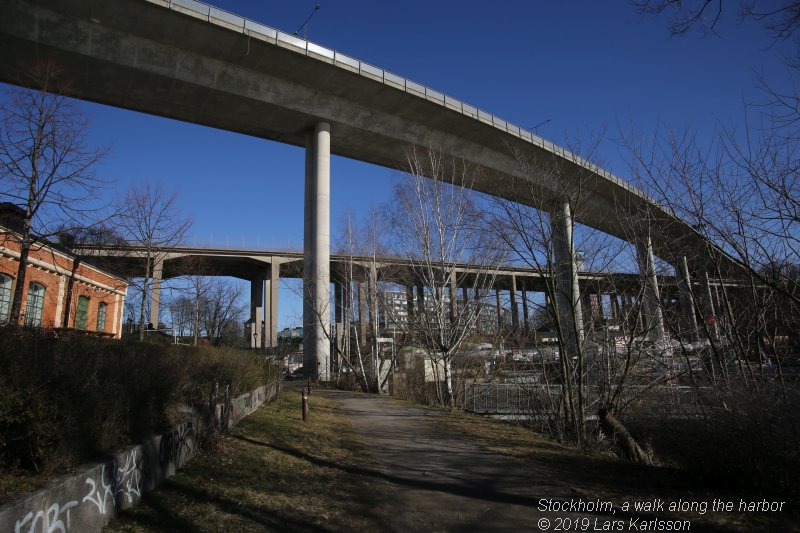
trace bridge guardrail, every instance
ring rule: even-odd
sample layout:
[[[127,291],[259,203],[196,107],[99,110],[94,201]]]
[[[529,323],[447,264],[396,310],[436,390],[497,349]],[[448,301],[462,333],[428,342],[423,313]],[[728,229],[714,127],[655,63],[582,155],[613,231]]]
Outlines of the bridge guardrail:
[[[421,84],[336,51],[286,33],[271,27],[196,0],[145,0],[149,2],[239,32],[243,34],[317,59],[422,98],[475,119],[571,161],[613,182],[617,185],[652,202],[646,194],[610,172],[552,142],[545,139],[528,130],[483,110]]]

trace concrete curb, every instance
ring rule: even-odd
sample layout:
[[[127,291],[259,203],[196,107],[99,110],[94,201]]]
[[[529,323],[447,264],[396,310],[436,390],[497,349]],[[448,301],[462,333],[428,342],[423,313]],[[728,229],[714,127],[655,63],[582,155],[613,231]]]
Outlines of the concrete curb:
[[[119,511],[137,505],[144,494],[151,491],[189,461],[197,452],[197,439],[206,425],[200,417],[196,416],[158,435],[154,435],[142,443],[116,452],[106,461],[81,467],[76,472],[49,482],[46,487],[0,507],[0,532],[27,533],[61,531],[99,532],[118,515]],[[276,397],[280,389],[280,382],[258,388],[231,400],[228,405],[227,427],[231,427],[263,405]],[[217,404],[218,419],[224,411],[224,405]]]

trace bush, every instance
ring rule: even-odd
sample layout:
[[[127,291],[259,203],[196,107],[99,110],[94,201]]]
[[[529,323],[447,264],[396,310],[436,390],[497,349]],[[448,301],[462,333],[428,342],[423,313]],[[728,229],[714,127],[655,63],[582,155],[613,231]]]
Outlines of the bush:
[[[760,390],[750,390],[742,385],[734,386],[728,391],[698,395],[694,401],[703,409],[693,408],[694,414],[686,416],[654,403],[644,403],[626,416],[628,428],[637,434],[641,442],[649,443],[657,457],[680,468],[685,475],[699,484],[720,487],[745,489],[765,495],[800,496],[800,460],[792,415],[796,417],[798,402],[797,394],[783,393],[778,384],[763,383]]]
[[[236,350],[205,347],[166,346],[127,339],[123,341],[103,339],[80,334],[10,327],[0,328],[0,442],[0,468],[19,468],[40,472],[54,472],[93,458],[162,430],[173,421],[168,414],[179,404],[205,405],[213,382],[231,383],[233,396],[280,378],[280,373],[255,354]]]

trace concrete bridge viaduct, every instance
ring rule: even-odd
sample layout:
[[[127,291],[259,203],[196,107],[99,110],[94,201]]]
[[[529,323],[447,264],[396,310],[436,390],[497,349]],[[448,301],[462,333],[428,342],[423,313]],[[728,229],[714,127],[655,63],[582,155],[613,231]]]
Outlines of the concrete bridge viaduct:
[[[250,299],[251,348],[276,347],[278,342],[278,286],[281,278],[302,278],[305,272],[304,253],[300,252],[178,246],[150,251],[155,260],[150,273],[152,280],[150,323],[158,324],[161,282],[166,279],[187,275],[228,276],[250,281]],[[329,312],[333,309],[336,323],[341,324],[343,315],[353,306],[362,338],[367,338],[368,324],[374,324],[378,311],[377,283],[387,283],[405,289],[408,309],[419,313],[424,306],[425,291],[415,274],[416,263],[410,259],[330,254],[329,271],[334,290],[326,304]],[[475,294],[473,278],[484,273],[485,265],[455,264],[451,272],[448,299],[454,316],[460,307],[478,298],[483,302],[496,300],[498,309],[508,306],[512,330],[526,330],[529,323],[529,294],[544,293],[547,301],[548,274],[537,269],[514,266],[499,266],[490,286],[480,295]],[[641,274],[579,271],[577,275],[584,314],[588,320],[599,322],[604,298],[613,318],[619,318],[627,314],[641,295],[642,281]],[[83,253],[92,257],[95,263],[126,277],[142,277],[145,268],[146,248],[134,246],[105,246],[83,249]],[[660,276],[658,280],[663,300],[672,301],[681,286],[676,278]],[[497,321],[503,326],[506,317],[498,314]],[[351,295],[357,300],[353,303],[349,302]]]
[[[692,271],[702,275],[712,267],[737,267],[690,227],[620,179],[556,145],[498,117],[429,88],[353,58],[194,0],[6,0],[0,5],[0,81],[23,85],[29,66],[43,60],[55,60],[70,78],[73,97],[306,147],[305,192],[304,278],[306,287],[306,357],[320,362],[320,379],[327,379],[329,346],[313,310],[330,300],[329,197],[331,153],[393,168],[404,169],[408,146],[435,147],[447,156],[468,161],[475,172],[474,189],[551,212],[561,309],[581,306],[572,238],[573,221],[636,243],[646,289],[645,302],[656,337],[664,334],[657,315],[658,287],[653,267],[655,255],[672,261],[686,284]],[[580,191],[588,200],[580,211],[575,210],[574,199]],[[577,332],[581,326],[564,317],[567,328]]]

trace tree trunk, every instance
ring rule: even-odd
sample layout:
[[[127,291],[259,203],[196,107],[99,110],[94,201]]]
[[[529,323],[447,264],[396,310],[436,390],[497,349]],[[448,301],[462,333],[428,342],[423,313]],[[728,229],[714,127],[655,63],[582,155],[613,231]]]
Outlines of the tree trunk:
[[[145,317],[145,309],[148,292],[148,281],[150,276],[151,262],[151,253],[148,251],[146,259],[146,269],[143,283],[142,296],[140,307],[139,332],[139,339],[144,341]]]
[[[19,325],[20,323],[22,302],[26,277],[27,262],[31,245],[29,238],[23,238],[20,243],[20,258],[18,267],[17,276],[13,299],[9,319],[9,323]]]
[[[446,407],[452,408],[453,406],[454,398],[452,382],[451,359],[449,355],[443,355],[444,368],[445,380],[446,392],[445,401]]]
[[[68,328],[69,326],[70,311],[72,303],[72,299],[74,294],[74,286],[77,270],[81,261],[80,257],[76,257],[74,260],[73,265],[68,282],[64,306],[64,314],[62,322],[62,328]]]
[[[636,462],[646,464],[650,464],[651,462],[648,456],[621,422],[606,408],[603,408],[598,411],[601,427],[606,434],[616,437],[619,447],[627,459]]]

